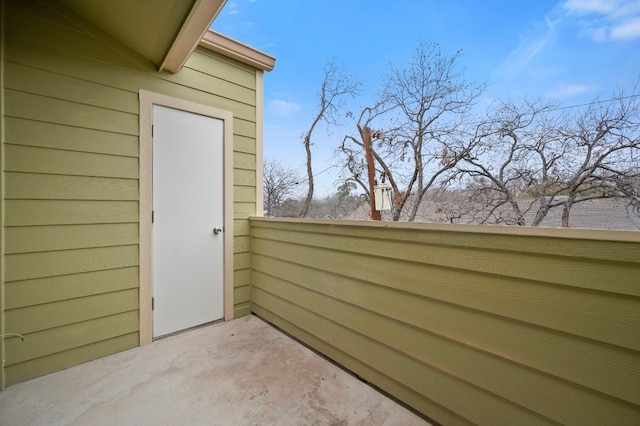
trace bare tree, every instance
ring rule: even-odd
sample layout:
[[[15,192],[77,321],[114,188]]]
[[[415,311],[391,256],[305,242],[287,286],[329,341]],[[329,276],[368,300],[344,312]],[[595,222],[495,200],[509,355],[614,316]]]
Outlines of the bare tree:
[[[312,167],[312,154],[311,149],[313,133],[319,123],[324,120],[328,123],[334,123],[338,111],[343,104],[345,96],[354,96],[360,91],[362,84],[360,80],[348,75],[341,64],[336,59],[332,59],[324,68],[323,73],[323,78],[319,95],[319,103],[318,110],[309,128],[303,135],[303,143],[306,153],[306,166],[308,186],[307,194],[303,201],[298,217],[306,217],[309,213],[314,191],[314,179]]]
[[[278,161],[270,159],[264,161],[263,182],[264,209],[267,216],[282,216],[284,202],[291,198],[299,187],[300,180],[295,170],[284,166]]]
[[[637,211],[640,204],[638,193],[640,146],[640,110],[637,92],[635,88],[631,95],[619,94],[613,102],[602,102],[596,98],[583,112],[576,113],[539,101],[516,104],[502,104],[488,112],[487,117],[468,137],[474,141],[470,149],[456,167],[460,180],[466,179],[466,186],[471,195],[468,204],[474,206],[472,217],[474,222],[538,226],[552,208],[562,208],[561,226],[570,227],[570,211],[576,203],[599,198],[615,197],[625,199],[632,211]]]
[[[394,195],[394,208],[392,219],[398,221],[410,204],[410,209],[405,215],[408,221],[415,220],[418,209],[427,191],[448,178],[448,174],[467,151],[466,140],[455,136],[464,118],[484,89],[484,84],[469,83],[464,79],[459,64],[460,50],[451,56],[442,55],[439,45],[419,42],[411,60],[405,68],[392,68],[386,79],[386,84],[375,106],[363,109],[356,124],[358,136],[346,136],[338,150],[352,179],[362,186],[370,201],[372,196],[363,178],[363,131],[367,128],[383,129],[372,132],[374,143],[373,153],[378,174],[391,185]]]
[[[339,161],[347,175],[343,176],[344,182],[354,182],[363,189],[365,198],[371,208],[374,202],[372,191],[373,186],[377,184],[377,180],[371,182],[371,175],[377,172],[382,176],[388,177],[396,193],[398,186],[392,174],[385,173],[389,168],[384,159],[378,155],[372,147],[366,148],[366,143],[370,143],[372,139],[379,139],[383,136],[380,131],[372,132],[369,126],[371,122],[387,113],[395,107],[385,105],[384,101],[380,101],[373,107],[367,107],[362,110],[356,123],[358,137],[348,135],[344,137],[341,146],[335,151]],[[368,148],[370,156],[374,156],[374,161],[377,165],[371,164],[367,153]],[[379,212],[375,215],[371,212],[371,219],[380,220]]]
[[[612,102],[602,102],[598,99],[594,100],[586,110],[574,118],[568,126],[558,129],[564,143],[568,148],[568,155],[563,156],[559,167],[563,170],[562,178],[566,187],[566,197],[562,203],[562,227],[569,227],[571,207],[576,203],[596,198],[623,197],[637,211],[640,204],[637,185],[639,178],[638,162],[640,158],[640,95],[637,82],[631,94],[626,95],[621,91]]]
[[[553,109],[553,105],[537,100],[532,102],[526,101],[519,105],[504,103],[489,108],[486,119],[479,123],[467,137],[473,142],[468,144],[469,149],[457,165],[458,177],[467,178],[466,186],[470,195],[467,204],[468,211],[472,212],[473,222],[484,224],[493,223],[526,226],[528,217],[533,216],[531,225],[538,226],[553,205],[555,198],[562,189],[558,182],[558,160],[567,153],[556,131],[557,123],[544,114]]]

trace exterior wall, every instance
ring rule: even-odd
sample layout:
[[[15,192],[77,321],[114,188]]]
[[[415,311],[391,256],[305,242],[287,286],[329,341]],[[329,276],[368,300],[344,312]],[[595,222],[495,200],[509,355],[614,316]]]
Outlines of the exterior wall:
[[[256,213],[256,86],[262,72],[199,47],[178,74],[157,73],[148,62],[58,3],[5,0],[3,14],[6,25],[4,72],[4,200],[6,211],[4,223],[4,332],[25,334],[25,342],[13,337],[5,340],[6,358],[4,384],[10,384],[139,345],[138,203],[139,199],[139,89],[143,89],[230,111],[234,117],[234,196],[235,251],[234,314],[238,316],[250,313],[248,217]]]
[[[4,108],[5,104],[4,83],[4,41],[5,23],[4,0],[0,0],[0,95],[0,362],[5,359],[5,349],[4,304],[4,287],[3,283],[4,271],[4,261],[3,257],[4,245],[4,202],[1,202],[4,198],[4,176],[3,172],[4,168]],[[3,388],[4,378],[4,368],[0,364],[0,389]]]
[[[638,425],[640,418],[640,232],[546,229],[332,221],[306,221],[256,218],[251,220],[253,293],[253,311],[441,424],[597,424]]]

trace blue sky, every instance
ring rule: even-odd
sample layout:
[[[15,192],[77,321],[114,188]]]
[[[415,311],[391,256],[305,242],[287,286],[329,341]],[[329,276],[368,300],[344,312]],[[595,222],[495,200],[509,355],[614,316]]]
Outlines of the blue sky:
[[[317,112],[318,94],[324,65],[332,58],[338,59],[349,73],[365,80],[365,91],[349,105],[354,112],[369,104],[373,94],[380,89],[390,63],[398,68],[407,63],[418,39],[440,44],[443,53],[450,55],[462,49],[460,64],[466,68],[465,79],[473,81],[487,81],[489,85],[483,99],[518,100],[525,96],[555,99],[564,106],[588,102],[599,95],[606,100],[621,87],[629,88],[640,76],[640,0],[436,0],[229,0],[214,24],[213,29],[276,57],[276,68],[265,76],[265,158],[274,158],[304,175],[305,156],[301,136]],[[321,196],[334,192],[339,171],[331,166],[331,155],[345,132],[353,129],[321,128],[315,132],[313,152],[317,184],[316,193]]]

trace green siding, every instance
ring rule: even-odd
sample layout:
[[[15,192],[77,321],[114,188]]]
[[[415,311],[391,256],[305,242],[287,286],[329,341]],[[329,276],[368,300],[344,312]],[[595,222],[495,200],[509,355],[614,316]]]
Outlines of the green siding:
[[[139,89],[143,89],[230,111],[234,114],[234,222],[235,226],[234,269],[234,315],[250,314],[249,216],[255,214],[256,190],[256,69],[198,47],[179,74],[157,73],[153,66],[128,49],[54,1],[45,6],[33,1],[6,0],[2,12],[6,25],[3,65],[4,139],[3,199],[6,213],[3,220],[4,248],[4,321],[6,332],[26,334],[26,341],[14,338],[6,339],[5,381],[7,385],[138,345],[139,141]]]
[[[58,150],[54,149],[6,144],[6,162],[5,169],[9,171],[82,176],[125,178],[138,179],[138,163],[136,158],[101,154]]]
[[[5,226],[29,226],[52,225],[81,224],[124,223],[138,222],[138,203],[134,201],[87,201],[65,200],[5,200]]]
[[[640,421],[640,233],[619,231],[525,230],[486,227],[263,219],[251,219],[252,310],[418,410],[444,424],[636,424]]]
[[[138,345],[138,319],[137,312],[131,312],[124,314],[111,316],[70,326],[58,328],[30,335],[33,339],[30,345],[22,345],[18,338],[7,342],[7,353],[14,353],[19,354],[26,351],[42,356],[18,363],[6,369],[6,380],[8,384],[15,383],[39,376],[134,347]],[[67,342],[74,342],[68,346]]]
[[[79,273],[101,270],[136,266],[138,262],[138,245],[129,246],[120,246],[70,250],[5,255],[5,263],[6,271],[5,278],[6,282]]]
[[[5,344],[6,340],[4,334],[6,332],[4,318],[4,311],[6,303],[4,280],[4,263],[2,259],[4,255],[5,234],[4,229],[4,190],[5,186],[4,181],[4,171],[0,169],[0,363],[0,389],[4,389],[6,380],[4,368],[5,350]],[[5,21],[4,0],[0,0],[0,165],[4,164],[4,145],[6,132],[4,110],[5,112],[5,97],[4,92],[5,68],[4,64],[5,48]]]
[[[24,253],[97,247],[119,246],[137,244],[138,225],[134,223],[116,224],[69,225],[26,227],[11,227],[7,229],[7,244],[4,249],[6,254]]]
[[[52,148],[61,151],[59,155],[64,155],[64,151],[68,151],[70,155],[85,155],[89,153],[107,154],[134,159],[125,161],[136,161],[139,154],[138,137],[133,135],[115,134],[96,130],[71,127],[53,123],[48,123],[9,117],[5,117],[7,125],[6,139],[14,145],[29,146],[44,148]],[[13,147],[14,152],[18,153],[18,147]],[[43,164],[36,164],[42,168]],[[32,153],[37,151],[29,151]]]
[[[47,174],[6,173],[7,190],[5,194],[6,199],[72,199],[77,200],[82,199],[93,200],[97,199],[104,200],[138,200],[138,179],[115,179],[88,177],[66,176]]]
[[[5,289],[6,302],[5,306],[7,310],[67,300],[74,298],[79,298],[129,289],[138,288],[138,281],[139,271],[137,266],[114,269],[110,269],[98,271],[32,279],[8,283]]]

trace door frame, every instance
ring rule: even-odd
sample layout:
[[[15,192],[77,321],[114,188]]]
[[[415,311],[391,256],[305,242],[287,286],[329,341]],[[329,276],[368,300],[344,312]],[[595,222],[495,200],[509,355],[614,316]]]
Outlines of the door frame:
[[[185,100],[140,89],[139,93],[140,109],[139,119],[140,123],[139,162],[139,322],[139,345],[151,343],[153,339],[152,335],[153,317],[152,306],[153,284],[153,241],[151,217],[153,204],[152,141],[153,106],[157,105],[214,118],[223,121],[223,203],[224,226],[223,239],[223,276],[224,320],[233,319],[233,113],[227,111]]]

